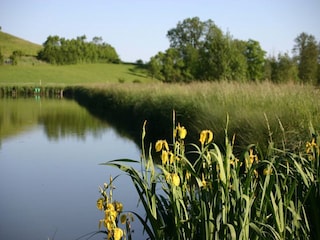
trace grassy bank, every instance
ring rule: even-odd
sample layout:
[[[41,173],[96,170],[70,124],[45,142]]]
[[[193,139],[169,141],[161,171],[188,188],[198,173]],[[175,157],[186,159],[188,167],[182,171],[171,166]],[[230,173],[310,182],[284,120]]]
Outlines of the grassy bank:
[[[244,84],[221,82],[213,83],[193,83],[188,85],[166,84],[118,84],[96,85],[89,88],[74,88],[77,101],[88,108],[92,112],[113,124],[121,131],[126,132],[139,142],[141,126],[145,119],[149,122],[147,131],[155,136],[149,140],[168,138],[172,123],[171,115],[174,108],[177,113],[177,121],[185,125],[190,133],[187,140],[194,141],[200,129],[209,129],[213,131],[217,139],[223,139],[227,114],[231,120],[228,127],[230,135],[236,134],[236,145],[243,147],[249,144],[258,144],[263,147],[267,146],[270,139],[280,148],[285,141],[286,146],[293,149],[302,147],[305,140],[309,139],[309,124],[312,123],[316,128],[320,126],[320,91],[312,86],[306,86],[289,84],[283,85],[275,85],[266,82],[259,84],[250,83]]]
[[[25,85],[32,85],[39,84],[47,86],[54,85],[64,86],[77,85],[103,84],[113,82],[127,83],[130,82],[150,82],[154,80],[148,78],[146,72],[138,68],[132,64],[107,64],[103,63],[99,64],[87,64],[67,65],[59,66],[42,63],[34,60],[29,63],[21,64],[17,66],[5,65],[0,67],[0,86]]]

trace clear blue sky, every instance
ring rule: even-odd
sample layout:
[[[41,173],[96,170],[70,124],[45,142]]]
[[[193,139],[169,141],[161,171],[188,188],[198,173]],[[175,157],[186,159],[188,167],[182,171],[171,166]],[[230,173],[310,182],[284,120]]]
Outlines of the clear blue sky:
[[[203,21],[210,19],[225,32],[228,31],[235,38],[243,40],[253,39],[259,41],[263,49],[269,54],[275,54],[287,52],[290,54],[294,44],[294,39],[302,32],[314,35],[320,42],[320,0],[0,0],[0,25],[3,31],[20,37],[35,43],[42,44],[49,35],[56,35],[70,39],[85,34],[90,41],[95,36],[102,37],[104,42],[111,44],[116,50],[123,61],[135,61],[139,59],[146,61],[159,52],[166,50],[169,46],[169,42],[166,36],[167,31],[175,27],[179,21],[196,16]]]

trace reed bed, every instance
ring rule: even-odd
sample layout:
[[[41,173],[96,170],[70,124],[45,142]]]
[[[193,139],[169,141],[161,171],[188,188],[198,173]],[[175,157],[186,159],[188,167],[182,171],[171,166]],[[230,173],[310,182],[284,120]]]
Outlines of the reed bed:
[[[319,186],[319,136],[314,130],[310,141],[306,142],[306,148],[302,153],[274,148],[271,141],[267,152],[258,152],[254,145],[250,145],[243,154],[235,154],[234,149],[234,137],[228,138],[228,128],[225,129],[225,143],[223,149],[216,145],[212,130],[202,130],[197,143],[191,143],[192,151],[197,157],[195,161],[190,161],[185,147],[189,144],[185,141],[188,131],[184,126],[175,123],[175,115],[173,115],[174,128],[172,133],[173,141],[169,142],[164,139],[159,140],[153,145],[145,145],[144,140],[146,132],[147,121],[143,124],[142,139],[142,149],[141,160],[120,159],[107,162],[102,165],[118,168],[130,176],[145,211],[145,215],[140,215],[132,211],[128,213],[123,213],[121,204],[112,193],[114,184],[112,179],[100,189],[101,196],[97,202],[97,208],[105,212],[105,218],[100,220],[99,227],[104,226],[107,231],[99,231],[107,234],[109,239],[132,239],[130,224],[132,217],[136,218],[142,223],[149,239],[201,239],[205,240],[222,239],[242,240],[253,239],[318,239],[319,233],[316,227],[319,223],[317,204],[320,198]],[[153,157],[158,154],[161,159],[161,163],[155,162]],[[124,229],[121,228],[119,219],[123,219],[121,223],[126,224]],[[157,153],[152,154],[153,147]],[[138,165],[132,167],[133,162]]]
[[[320,126],[320,90],[310,85],[285,84],[277,85],[268,82],[256,83],[215,82],[211,83],[171,84],[117,84],[97,85],[84,89],[93,99],[94,105],[100,104],[106,110],[106,105],[111,106],[114,115],[122,111],[133,118],[138,119],[136,128],[141,128],[143,121],[147,119],[152,126],[152,121],[157,123],[157,127],[153,127],[151,133],[156,132],[164,137],[170,134],[166,129],[172,125],[170,117],[173,108],[176,112],[178,121],[184,124],[190,131],[189,140],[194,141],[198,132],[204,128],[212,130],[219,139],[223,139],[227,115],[230,119],[229,132],[237,135],[236,145],[242,147],[252,143],[258,144],[262,147],[267,147],[271,137],[276,146],[282,146],[284,142],[289,148],[300,148],[308,138],[309,126],[310,122],[316,127]],[[94,99],[94,94],[98,93],[106,98]]]

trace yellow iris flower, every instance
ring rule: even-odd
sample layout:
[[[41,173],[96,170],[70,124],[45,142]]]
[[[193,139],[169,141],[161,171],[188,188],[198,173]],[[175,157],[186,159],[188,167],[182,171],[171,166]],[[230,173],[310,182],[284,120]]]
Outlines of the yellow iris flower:
[[[171,177],[172,177],[172,182],[174,186],[179,186],[180,184],[180,178],[177,174],[173,173]]]
[[[123,234],[123,230],[119,228],[115,228],[114,231],[114,235],[113,233],[114,240],[120,240],[122,238]]]
[[[96,205],[99,210],[103,210],[104,206],[103,205],[103,199],[101,198],[97,200],[97,205]]]
[[[119,202],[115,202],[115,210],[118,212],[122,212],[123,206],[123,204]]]
[[[200,138],[199,140],[202,145],[210,143],[213,139],[213,132],[210,130],[203,130],[203,132],[202,130],[200,134]]]
[[[164,165],[168,162],[169,158],[169,154],[166,150],[162,150],[161,158],[162,162],[163,166]]]
[[[158,152],[162,150],[164,150],[169,151],[169,147],[167,141],[165,140],[158,140],[155,145],[155,149],[157,153]]]
[[[179,125],[181,124],[179,123],[174,132],[174,137],[178,136],[180,139],[185,139],[185,138],[187,134],[187,129],[186,131],[185,127]]]

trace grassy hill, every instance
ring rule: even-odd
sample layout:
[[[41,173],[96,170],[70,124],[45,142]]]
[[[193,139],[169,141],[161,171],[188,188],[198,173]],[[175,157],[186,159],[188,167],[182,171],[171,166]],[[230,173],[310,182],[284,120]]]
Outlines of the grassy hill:
[[[40,81],[42,85],[47,86],[57,85],[68,86],[72,85],[103,84],[111,82],[118,82],[122,83],[135,82],[140,83],[156,81],[148,77],[146,72],[138,68],[132,64],[105,64],[101,63],[97,64],[86,64],[66,65],[60,66],[34,62],[34,65],[28,64],[21,64],[16,66],[8,65],[0,66],[0,86],[23,85],[39,85]]]
[[[87,64],[65,65],[61,66],[53,65],[37,60],[35,57],[42,46],[30,42],[6,33],[0,31],[0,48],[3,55],[7,58],[16,50],[21,50],[25,56],[20,58],[16,66],[5,64],[0,67],[0,86],[25,85],[37,85],[41,82],[42,85],[62,85],[67,86],[72,85],[103,84],[109,82],[118,82],[122,83],[131,82],[148,82],[157,81],[150,78],[145,70],[140,68],[133,64],[109,64],[105,63]]]
[[[10,34],[0,31],[0,48],[2,53],[5,57],[9,57],[12,53],[12,52],[17,50],[21,50],[25,55],[36,56],[38,51],[42,48],[42,46],[28,41],[14,36]]]

